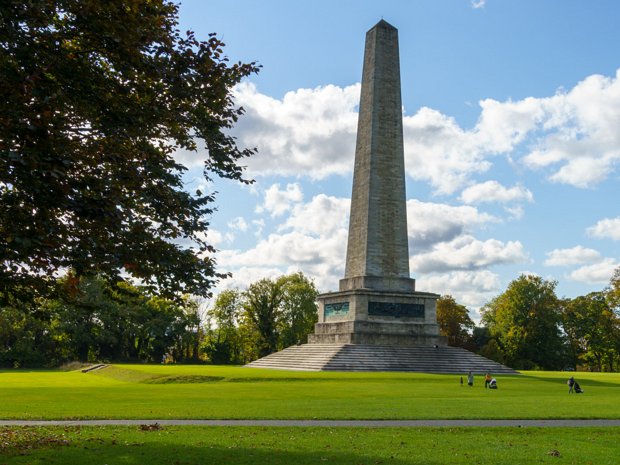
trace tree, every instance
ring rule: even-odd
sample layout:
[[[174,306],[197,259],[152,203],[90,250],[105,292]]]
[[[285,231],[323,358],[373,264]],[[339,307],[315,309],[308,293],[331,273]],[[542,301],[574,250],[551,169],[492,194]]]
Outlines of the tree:
[[[241,293],[237,290],[225,290],[218,295],[212,308],[207,311],[207,337],[205,351],[211,362],[215,364],[240,363],[242,362],[241,356],[242,348],[238,327],[241,317]]]
[[[565,361],[565,348],[560,329],[560,305],[555,293],[556,282],[544,280],[538,276],[523,275],[510,283],[506,291],[485,305],[482,310],[482,322],[488,326],[492,336],[497,341],[508,365],[518,369],[540,368],[553,370],[563,368]]]
[[[231,65],[223,54],[223,43],[211,33],[207,41],[198,41],[190,31],[183,37],[177,29],[178,6],[166,0],[5,0],[0,5],[0,224],[0,297],[20,291],[37,291],[24,296],[27,300],[48,292],[58,271],[72,267],[77,276],[98,275],[117,281],[123,271],[141,280],[149,289],[177,299],[183,293],[208,295],[213,282],[225,275],[217,273],[206,236],[213,195],[186,192],[181,177],[186,168],[173,158],[176,149],[195,152],[203,146],[209,152],[203,171],[208,181],[214,175],[246,182],[240,160],[255,153],[253,149],[239,149],[228,131],[244,111],[234,105],[230,89],[245,77],[259,70],[255,63]]]
[[[278,280],[282,288],[282,317],[280,323],[281,328],[279,346],[280,349],[296,344],[307,343],[308,334],[313,332],[315,323],[318,321],[318,310],[316,300],[318,292],[313,282],[302,273],[298,272],[290,275],[283,276]]]
[[[317,312],[316,299],[318,292],[312,282],[300,272],[289,275],[282,276],[276,280],[264,279],[251,284],[243,295],[244,316],[240,329],[246,337],[246,343],[253,344],[257,349],[255,353],[256,357],[262,357],[291,345],[307,342],[307,335],[311,333],[318,318]]]
[[[447,337],[449,346],[468,347],[471,345],[471,336],[470,331],[473,331],[475,325],[469,316],[469,313],[466,307],[457,303],[453,297],[449,295],[445,295],[440,297],[437,301],[437,321],[440,330],[440,334]]]
[[[120,359],[123,350],[121,345],[123,328],[127,326],[121,317],[123,316],[116,302],[109,298],[109,289],[107,283],[99,277],[91,277],[78,279],[70,272],[65,278],[60,281],[62,292],[57,299],[46,303],[47,307],[51,308],[59,321],[59,330],[69,336],[68,343],[71,349],[70,354],[76,359],[83,362]]]
[[[594,292],[584,296],[580,296],[574,299],[565,301],[562,314],[563,320],[563,327],[577,360],[586,366],[597,371],[613,371],[620,352],[620,319],[609,305],[604,292]]]
[[[615,269],[613,274],[610,280],[610,285],[605,289],[605,294],[609,307],[616,312],[620,312],[620,267]]]
[[[0,367],[14,367],[53,366],[59,364],[62,357],[61,343],[52,329],[50,312],[45,309],[38,308],[34,305],[25,307],[19,303],[15,305],[11,303],[0,309]]]
[[[275,281],[265,278],[251,284],[244,293],[244,313],[248,323],[254,328],[258,337],[256,343],[258,350],[258,356],[262,357],[277,351],[279,335],[278,331],[282,316],[280,307],[283,297],[282,285],[280,281]]]

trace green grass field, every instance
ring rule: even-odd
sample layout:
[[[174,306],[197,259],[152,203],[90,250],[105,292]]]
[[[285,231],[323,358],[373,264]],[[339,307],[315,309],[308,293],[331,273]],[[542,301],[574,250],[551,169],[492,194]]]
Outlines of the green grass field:
[[[324,464],[370,465],[379,464],[403,465],[486,464],[490,465],[541,464],[576,464],[615,465],[618,459],[620,428],[559,429],[555,428],[408,428],[260,428],[238,427],[220,428],[198,427],[167,427],[154,431],[142,431],[136,427],[37,428],[0,429],[0,465],[53,465],[104,464],[195,465],[204,464],[289,465]],[[13,442],[11,446],[3,446],[7,439]]]
[[[505,418],[528,419],[563,418],[620,418],[620,374],[577,373],[577,378],[586,392],[580,395],[568,395],[565,383],[568,373],[531,372],[520,375],[498,377],[499,390],[485,390],[480,375],[473,388],[460,386],[460,376],[400,373],[313,373],[210,366],[117,365],[90,373],[53,371],[0,371],[0,419],[155,419],[178,418],[217,419],[495,419]]]
[[[0,371],[0,419],[152,419],[181,418],[214,419],[480,419],[620,418],[620,374],[577,373],[577,378],[586,392],[581,395],[568,395],[565,383],[568,373],[537,372],[498,377],[499,390],[485,390],[480,376],[473,388],[460,386],[460,376],[399,373],[311,373],[205,366],[116,365],[93,373],[13,370]],[[620,453],[620,428],[341,428],[271,427],[165,427],[147,431],[135,426],[82,427],[0,427],[0,465],[34,464],[104,464],[195,465],[208,463],[260,465],[265,464],[459,464],[615,464]]]

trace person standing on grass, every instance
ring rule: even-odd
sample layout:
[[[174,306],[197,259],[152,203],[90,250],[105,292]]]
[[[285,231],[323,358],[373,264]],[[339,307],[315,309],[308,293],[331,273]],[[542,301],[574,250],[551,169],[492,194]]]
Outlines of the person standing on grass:
[[[573,393],[574,385],[575,385],[575,381],[573,376],[572,376],[568,379],[567,384],[569,388],[568,393]]]
[[[490,374],[487,372],[485,375],[485,389],[488,388],[492,378]]]
[[[470,372],[469,370],[467,378],[467,382],[468,386],[473,386],[474,382],[474,375],[471,370]]]

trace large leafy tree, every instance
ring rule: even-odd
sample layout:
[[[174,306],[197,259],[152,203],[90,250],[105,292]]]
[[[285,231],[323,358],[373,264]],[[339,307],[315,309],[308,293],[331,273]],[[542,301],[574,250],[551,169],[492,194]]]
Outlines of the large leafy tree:
[[[285,275],[279,279],[282,289],[283,296],[282,303],[281,335],[279,348],[284,348],[296,344],[307,343],[308,335],[313,332],[315,323],[318,321],[318,309],[316,301],[318,291],[313,282],[302,273],[298,272],[290,275]]]
[[[289,275],[285,275],[275,280],[265,278],[251,284],[243,294],[243,300],[244,316],[241,327],[247,336],[254,336],[253,344],[257,348],[256,356],[261,357],[292,345],[307,342],[307,337],[312,331],[317,320],[317,314],[316,297],[318,293],[313,282],[300,272]]]
[[[275,281],[267,278],[265,278],[253,283],[252,283],[244,293],[244,315],[247,325],[254,329],[257,337],[255,343],[258,350],[257,351],[259,358],[265,356],[276,351],[278,347],[279,333],[279,329],[282,318],[281,305],[283,298],[283,292],[282,285],[279,280]]]
[[[608,304],[615,312],[620,313],[620,267],[615,269],[613,274],[610,280],[610,283],[605,292],[606,297]]]
[[[28,290],[44,291],[59,270],[72,268],[78,276],[96,274],[115,280],[124,271],[140,279],[148,287],[170,297],[184,292],[207,296],[212,285],[221,275],[216,272],[206,236],[213,197],[199,191],[188,193],[181,177],[186,168],[172,157],[176,149],[192,152],[205,148],[208,154],[203,171],[208,180],[214,175],[246,182],[240,160],[254,153],[252,149],[239,149],[228,131],[243,112],[232,101],[231,88],[243,78],[258,70],[256,64],[230,64],[223,53],[223,43],[213,35],[201,42],[190,32],[182,35],[177,29],[178,6],[166,0],[5,0],[0,3],[0,208],[0,295],[6,303],[9,294]]]
[[[506,363],[518,369],[540,368],[545,369],[561,369],[565,362],[565,348],[560,327],[561,319],[559,302],[555,293],[556,282],[545,280],[538,276],[530,275],[522,275],[517,279],[512,281],[505,292],[501,294],[485,305],[482,310],[482,321],[489,329],[492,337],[494,337],[504,355]]]
[[[568,337],[571,347],[579,362],[598,371],[613,371],[620,352],[620,319],[610,306],[603,292],[594,292],[585,296],[581,296],[564,302],[563,311],[563,324],[564,330]]]
[[[230,363],[238,363],[242,362],[242,342],[239,333],[238,327],[240,322],[242,309],[241,292],[234,289],[230,289],[221,292],[217,297],[213,305],[208,311],[206,315],[207,336],[206,345],[204,349],[211,362],[215,364]]]
[[[437,301],[437,321],[441,335],[448,337],[448,344],[452,346],[465,347],[470,347],[472,344],[470,332],[474,330],[475,324],[471,319],[468,311],[466,307],[457,303],[453,297],[449,295],[445,295],[440,297]]]

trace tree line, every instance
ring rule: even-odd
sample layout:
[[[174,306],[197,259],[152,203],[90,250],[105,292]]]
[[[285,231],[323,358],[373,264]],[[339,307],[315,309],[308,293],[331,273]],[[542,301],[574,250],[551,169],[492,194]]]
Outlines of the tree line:
[[[447,336],[450,345],[461,346],[516,369],[539,369],[550,370],[579,369],[595,371],[618,371],[620,364],[620,267],[615,270],[608,286],[603,290],[572,298],[560,298],[555,294],[556,282],[532,275],[523,275],[511,282],[506,290],[481,308],[481,326],[475,326],[465,307],[459,304],[450,296],[442,296],[437,303],[438,324],[443,335]]]
[[[54,296],[22,301],[6,296],[0,306],[0,367],[55,367],[71,361],[92,362],[203,363],[238,364],[247,362],[294,344],[305,342],[317,319],[316,297],[318,293],[313,283],[300,272],[276,279],[263,279],[251,284],[245,291],[230,290],[220,293],[210,307],[202,312],[198,301],[188,297],[172,300],[151,293],[147,288],[133,285],[125,281],[110,281],[102,277],[79,277],[72,272],[58,280]]]
[[[273,279],[262,279],[251,284],[244,290],[234,289],[222,291],[208,306],[201,308],[197,301],[188,297],[172,300],[152,294],[148,289],[121,281],[111,282],[102,277],[86,278],[69,273],[60,280],[53,297],[21,302],[4,295],[6,303],[0,306],[0,366],[56,366],[69,361],[103,361],[244,364],[292,345],[305,343],[317,320],[317,289],[311,280],[300,272]],[[572,299],[558,298],[555,291],[557,283],[534,275],[523,275],[511,282],[505,290],[482,307],[480,325],[475,326],[467,308],[448,294],[437,301],[437,318],[441,334],[447,337],[449,345],[462,347],[516,369],[619,371],[620,363],[620,267],[605,289]]]
[[[196,301],[188,298],[175,301],[149,294],[146,290],[123,281],[111,282],[101,277],[77,277],[73,272],[58,280],[54,296],[22,301],[8,297],[8,302],[0,307],[0,366],[11,367],[51,367],[74,361],[90,362],[107,361],[159,362],[168,357],[178,362],[196,361],[200,360],[199,349],[200,318]]]

